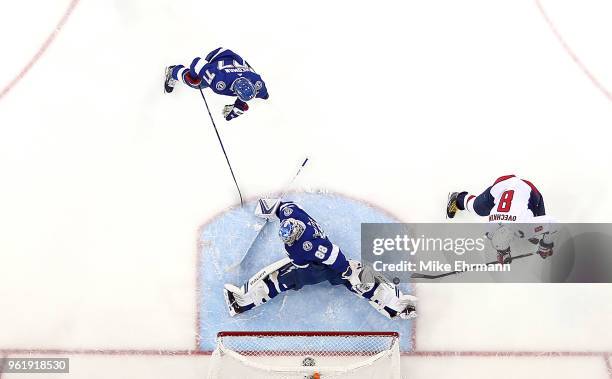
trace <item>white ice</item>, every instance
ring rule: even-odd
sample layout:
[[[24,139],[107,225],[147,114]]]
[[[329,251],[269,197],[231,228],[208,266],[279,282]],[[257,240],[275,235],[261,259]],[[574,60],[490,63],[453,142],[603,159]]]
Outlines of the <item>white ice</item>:
[[[515,173],[533,181],[544,194],[548,212],[563,221],[610,222],[612,191],[608,129],[612,124],[612,53],[609,47],[611,3],[606,0],[520,1],[310,1],[306,2],[91,0],[18,1],[2,2],[0,82],[0,116],[0,351],[13,356],[27,350],[72,351],[72,378],[201,378],[206,371],[207,356],[183,355],[196,348],[196,262],[198,227],[237,202],[237,196],[199,93],[181,86],[171,95],[162,95],[163,66],[189,60],[222,44],[242,54],[265,77],[271,100],[257,102],[246,115],[228,124],[218,116],[227,99],[207,96],[244,193],[248,198],[282,190],[305,155],[311,161],[293,189],[325,189],[370,202],[405,221],[442,221],[447,191],[461,189],[480,191],[499,175]],[[402,359],[406,378],[519,378],[612,378],[603,353],[612,351],[612,285],[419,285],[420,311],[417,328],[417,353]],[[77,4],[42,56],[34,58],[71,4]],[[540,10],[544,10],[578,63],[557,38]],[[542,356],[519,355],[526,352],[544,352]]]

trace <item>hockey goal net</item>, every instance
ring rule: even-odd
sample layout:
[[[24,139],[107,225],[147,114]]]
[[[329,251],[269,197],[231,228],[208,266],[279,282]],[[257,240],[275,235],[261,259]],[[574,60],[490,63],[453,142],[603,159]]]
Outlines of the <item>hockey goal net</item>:
[[[267,378],[305,379],[350,379],[365,378],[400,379],[399,333],[393,332],[292,332],[218,332],[216,348],[211,357],[208,378],[252,379]]]

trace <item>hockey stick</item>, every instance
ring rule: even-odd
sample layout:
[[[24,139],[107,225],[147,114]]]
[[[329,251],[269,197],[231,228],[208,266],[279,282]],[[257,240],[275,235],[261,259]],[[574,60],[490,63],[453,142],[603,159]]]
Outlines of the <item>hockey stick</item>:
[[[261,234],[261,232],[267,223],[268,223],[268,219],[263,219],[263,222],[258,224],[256,228],[257,228],[257,234],[251,243],[242,257],[238,262],[231,266],[225,269],[225,272],[229,272],[234,270],[241,265],[244,260],[251,250],[257,240]],[[309,159],[307,156],[303,162],[296,173],[283,192],[280,197],[281,200],[286,194],[293,183],[299,175],[307,163]]]
[[[420,273],[413,273],[411,274],[411,278],[418,279],[437,279],[448,276],[463,273],[468,271],[450,271],[452,272],[447,272],[442,274],[436,275],[431,275]],[[523,258],[528,257],[534,255],[534,253],[527,253],[529,254],[524,254],[516,256],[511,258],[511,262],[514,260]],[[490,262],[486,263],[486,265],[490,265],[498,263],[498,261],[497,260]]]
[[[280,196],[281,200],[286,195],[289,189],[293,183],[299,175],[307,163],[309,159],[307,156],[292,179],[287,186],[286,186],[284,191]]]
[[[242,195],[238,184],[231,165],[227,154],[225,149],[213,118],[208,105],[206,99],[202,90],[202,88],[198,88],[204,101],[209,115],[213,126],[221,147],[229,168],[233,179],[239,194],[241,207],[244,205]]]

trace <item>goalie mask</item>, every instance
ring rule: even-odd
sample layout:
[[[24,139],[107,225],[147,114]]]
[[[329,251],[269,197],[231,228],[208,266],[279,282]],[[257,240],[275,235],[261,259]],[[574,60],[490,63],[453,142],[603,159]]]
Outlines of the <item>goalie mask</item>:
[[[257,92],[255,87],[251,81],[244,77],[240,77],[232,83],[230,88],[236,95],[241,101],[246,102],[255,98]]]
[[[303,234],[305,230],[305,224],[297,219],[289,218],[282,221],[280,225],[279,231],[279,235],[282,240],[286,244],[290,246],[296,241],[300,239]]]

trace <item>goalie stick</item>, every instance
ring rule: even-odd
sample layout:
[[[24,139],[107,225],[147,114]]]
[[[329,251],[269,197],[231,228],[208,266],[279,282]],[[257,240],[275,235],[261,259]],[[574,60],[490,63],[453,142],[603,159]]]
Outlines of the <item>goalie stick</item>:
[[[437,279],[452,275],[459,274],[463,273],[468,271],[450,271],[452,272],[447,272],[442,274],[434,275],[425,274],[421,273],[413,273],[411,274],[411,278],[418,279]],[[526,253],[528,254],[524,254],[516,256],[511,258],[511,261],[527,257],[534,255],[534,253]],[[490,262],[486,263],[486,265],[489,265],[498,263],[498,261],[497,260]]]
[[[241,265],[244,260],[250,251],[261,234],[261,232],[269,220],[265,219],[256,225],[257,234],[239,261],[225,269],[226,273],[234,270]],[[299,175],[307,163],[309,159],[307,156],[292,179],[286,187],[282,194],[280,196],[280,200],[284,197],[288,191],[290,187]]]

